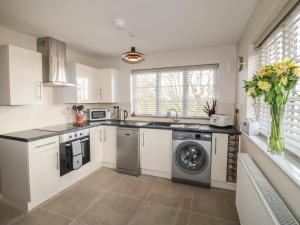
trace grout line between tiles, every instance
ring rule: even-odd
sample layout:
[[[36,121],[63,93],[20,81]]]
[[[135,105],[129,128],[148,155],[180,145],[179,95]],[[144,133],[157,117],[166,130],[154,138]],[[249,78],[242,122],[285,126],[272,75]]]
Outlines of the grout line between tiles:
[[[191,224],[190,223],[190,220],[192,208],[192,203],[193,205],[195,191],[196,187],[194,186],[193,185],[192,196],[189,212],[188,214],[188,218],[187,225]]]
[[[147,203],[146,199],[148,198],[151,192],[154,187],[156,182],[157,182],[156,178],[155,178],[151,188],[150,188],[148,192],[144,198],[144,199],[141,200],[141,203],[134,214],[133,215],[129,221],[127,225],[131,225],[130,224],[135,216],[136,216],[138,212],[145,202],[146,203]]]

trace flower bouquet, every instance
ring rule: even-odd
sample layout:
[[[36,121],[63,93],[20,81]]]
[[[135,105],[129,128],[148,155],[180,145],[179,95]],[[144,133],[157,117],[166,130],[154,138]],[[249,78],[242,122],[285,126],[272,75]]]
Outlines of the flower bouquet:
[[[282,136],[282,123],[284,115],[285,109],[290,92],[294,89],[298,81],[300,75],[300,71],[298,66],[294,60],[290,59],[285,59],[283,61],[267,65],[261,68],[260,71],[254,74],[252,79],[248,81],[244,81],[244,86],[249,96],[255,99],[262,96],[264,97],[264,101],[270,106],[270,112],[272,120],[271,127],[271,132],[268,138],[269,145],[269,149],[274,153],[282,153],[284,150],[284,140]]]

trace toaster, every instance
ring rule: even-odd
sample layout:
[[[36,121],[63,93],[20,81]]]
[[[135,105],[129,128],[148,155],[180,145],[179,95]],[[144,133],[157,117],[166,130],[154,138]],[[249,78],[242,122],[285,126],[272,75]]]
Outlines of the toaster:
[[[212,116],[211,114],[210,121],[210,125],[216,126],[220,127],[233,126],[233,121],[230,115],[222,114],[213,114]]]

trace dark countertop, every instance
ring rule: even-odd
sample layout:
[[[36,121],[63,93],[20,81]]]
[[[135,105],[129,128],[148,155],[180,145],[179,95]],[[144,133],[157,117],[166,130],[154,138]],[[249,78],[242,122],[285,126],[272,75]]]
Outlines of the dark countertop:
[[[153,125],[149,124],[151,122],[139,121],[117,121],[109,120],[111,121],[91,122],[86,122],[81,126],[77,126],[71,123],[39,128],[38,129],[34,129],[17,132],[5,134],[0,135],[0,138],[7,139],[15,140],[23,142],[29,142],[62,134],[70,132],[79,130],[86,129],[103,125],[123,127],[134,128],[140,128],[163,129],[177,131],[193,132],[212,133],[223,133],[235,135],[239,135],[241,132],[234,127],[228,127],[222,128],[209,125],[195,124],[185,124],[185,127],[174,127],[164,126],[159,123]]]

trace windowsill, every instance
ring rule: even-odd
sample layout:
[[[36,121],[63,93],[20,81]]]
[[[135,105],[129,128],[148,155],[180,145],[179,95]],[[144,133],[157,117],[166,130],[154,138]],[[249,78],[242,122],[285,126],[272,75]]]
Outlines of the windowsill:
[[[250,136],[244,132],[242,131],[241,131],[243,135],[247,137],[249,139],[260,149],[272,160],[274,164],[284,172],[299,188],[300,186],[300,162],[291,156],[288,152],[284,152],[284,154],[280,155],[273,154],[267,151],[267,144],[263,138],[259,136]]]

